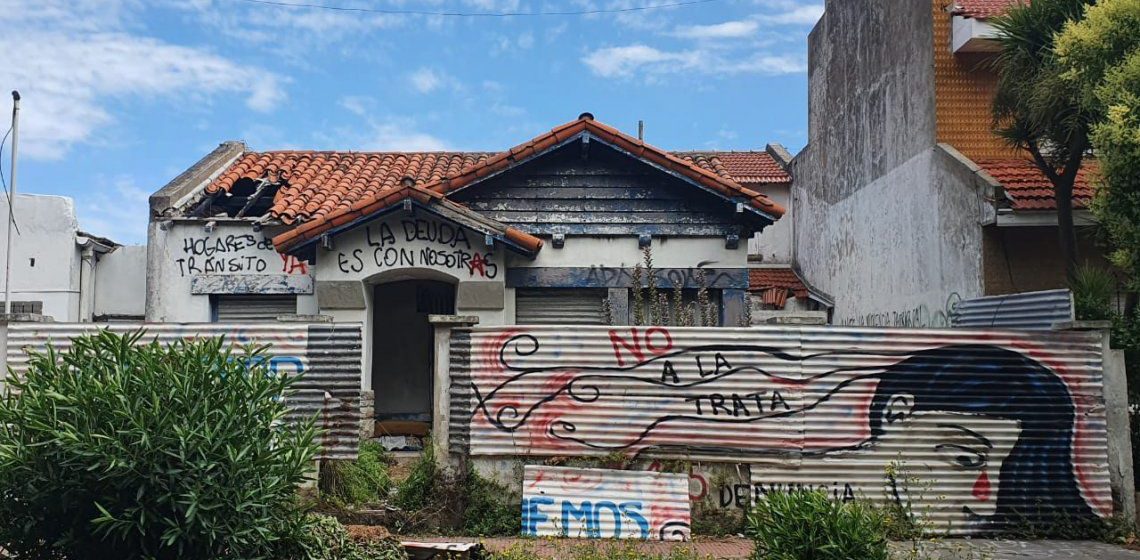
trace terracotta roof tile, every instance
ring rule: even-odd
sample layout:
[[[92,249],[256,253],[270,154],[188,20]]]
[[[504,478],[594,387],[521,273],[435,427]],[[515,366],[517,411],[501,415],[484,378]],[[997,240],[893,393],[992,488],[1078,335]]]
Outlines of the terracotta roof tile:
[[[523,144],[499,153],[473,152],[387,152],[383,153],[283,151],[279,152],[250,152],[243,155],[206,188],[207,193],[228,192],[241,180],[282,182],[268,214],[287,224],[304,224],[274,238],[280,248],[317,237],[320,233],[345,222],[343,215],[355,212],[370,213],[409,196],[419,198],[443,196],[487,176],[508,168],[582,132],[587,132],[620,148],[732,198],[743,198],[754,208],[779,218],[785,210],[763,194],[741,185],[788,183],[791,179],[766,152],[683,152],[675,155],[658,149],[586,116],[560,126]],[[409,177],[414,188],[409,191],[402,181]]]
[[[1055,198],[1052,184],[1033,162],[1025,159],[983,159],[975,162],[1000,183],[1011,200],[1011,208],[1016,211],[1051,211],[1056,210]],[[1096,160],[1086,160],[1085,164],[1079,172],[1074,186],[1073,201],[1075,209],[1086,209],[1093,195],[1093,189],[1090,179],[1097,169]]]
[[[206,188],[207,193],[230,190],[238,180],[280,179],[284,183],[275,196],[270,214],[288,224],[319,218],[339,209],[351,207],[354,203],[401,188],[401,179],[411,177],[415,185],[424,185],[483,161],[493,154],[478,152],[463,153],[455,152],[391,153],[278,151],[274,152],[249,152],[240,157],[233,165]]]
[[[968,18],[985,19],[1003,15],[1012,6],[1021,2],[1021,0],[957,0],[952,10],[952,14]],[[1029,3],[1029,0],[1025,0],[1025,3]]]
[[[754,268],[749,270],[749,291],[757,294],[763,303],[782,309],[790,295],[805,300],[809,294],[808,288],[791,267],[781,267],[779,268]]]
[[[775,159],[764,151],[741,151],[739,152],[675,152],[674,155],[686,161],[741,184],[756,184],[791,183],[791,177]]]
[[[418,186],[441,182],[450,187],[446,180],[477,164],[499,162],[513,156],[515,161],[535,152],[535,146],[523,145],[498,154],[483,152],[312,152],[296,151],[250,152],[244,154],[206,188],[207,193],[230,190],[240,179],[282,181],[284,185],[275,196],[270,214],[288,224],[320,218],[340,208],[348,208],[358,201],[368,199],[400,187],[403,177],[411,177]],[[683,152],[675,154],[682,160],[730,181],[743,185],[789,183],[792,179],[767,152]],[[572,135],[557,131],[558,136],[564,139]]]
[[[798,298],[808,298],[808,288],[791,267],[782,267],[778,268],[753,268],[749,270],[749,291],[762,291],[773,288],[784,289],[793,293]]]

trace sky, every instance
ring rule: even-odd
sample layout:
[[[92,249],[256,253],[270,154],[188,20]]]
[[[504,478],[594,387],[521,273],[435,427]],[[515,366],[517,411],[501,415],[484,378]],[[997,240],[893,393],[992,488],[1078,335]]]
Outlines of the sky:
[[[486,14],[618,10],[675,3],[685,0],[179,0],[0,0],[0,134],[10,126],[11,90],[21,91],[18,192],[73,196],[82,229],[124,243],[146,243],[147,197],[226,140],[242,140],[253,150],[308,149],[370,151],[468,150],[496,151],[512,147],[588,111],[601,121],[632,134],[644,119],[646,141],[666,149],[762,149],[769,142],[782,143],[795,154],[807,141],[807,34],[823,12],[822,0],[715,0],[642,10],[576,15],[453,16],[440,13]],[[5,179],[10,177],[10,137],[0,161]]]

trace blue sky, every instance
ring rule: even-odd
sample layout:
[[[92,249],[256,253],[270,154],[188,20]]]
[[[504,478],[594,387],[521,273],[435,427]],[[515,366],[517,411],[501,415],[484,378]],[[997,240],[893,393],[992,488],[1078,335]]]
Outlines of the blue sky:
[[[822,0],[710,0],[700,4],[622,13],[569,16],[459,17],[358,12],[267,5],[243,0],[0,0],[0,111],[7,130],[11,88],[22,91],[19,191],[74,196],[83,229],[126,243],[145,243],[146,197],[226,139],[243,139],[253,149],[424,150],[502,150],[591,110],[601,121],[633,133],[639,119],[646,121],[646,141],[668,149],[757,149],[769,142],[782,142],[794,153],[806,143],[806,35],[822,13]],[[330,6],[439,12],[489,13],[617,9],[668,3],[672,0],[304,0]],[[6,145],[2,165],[8,177],[10,144]]]

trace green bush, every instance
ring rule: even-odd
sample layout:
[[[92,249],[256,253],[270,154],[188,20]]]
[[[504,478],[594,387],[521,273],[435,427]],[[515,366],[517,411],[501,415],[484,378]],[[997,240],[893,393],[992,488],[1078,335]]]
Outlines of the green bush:
[[[309,515],[293,529],[293,537],[284,540],[281,546],[274,555],[274,560],[408,560],[408,556],[399,542],[391,539],[367,542],[356,542],[350,539],[345,529],[335,518],[322,515]]]
[[[170,345],[138,344],[144,333],[118,335],[106,331],[76,338],[66,352],[31,353],[26,377],[9,381],[12,391],[0,401],[0,545],[18,558],[259,558],[272,548],[281,531],[299,516],[295,492],[311,467],[316,450],[313,423],[298,427],[284,423],[285,403],[295,379],[271,375],[261,350],[232,350],[221,338],[180,341]]]
[[[1111,272],[1102,268],[1095,267],[1088,265],[1083,265],[1077,271],[1070,284],[1074,300],[1074,309],[1077,320],[1111,320],[1114,314],[1112,303],[1117,287],[1117,283]]]
[[[804,490],[785,493],[773,493],[755,503],[748,517],[748,534],[756,544],[755,558],[779,560],[845,560],[855,558],[866,560],[888,560],[888,551],[883,516],[873,507],[862,501],[839,502],[831,500],[826,493]]]
[[[391,463],[391,457],[383,446],[373,441],[366,441],[361,444],[358,457],[355,461],[327,461],[320,472],[320,490],[322,498],[338,506],[349,506],[381,502],[386,499],[392,487],[388,469]]]
[[[438,486],[441,473],[434,459],[434,454],[430,445],[425,445],[422,455],[413,465],[408,476],[398,487],[396,493],[396,505],[406,511],[415,511],[423,509],[431,502]]]
[[[466,500],[463,517],[463,532],[468,535],[488,537],[495,536],[512,536],[518,534],[521,526],[520,515],[521,502],[511,498],[511,493],[505,486],[482,477],[472,469],[469,469],[463,478],[464,495]]]

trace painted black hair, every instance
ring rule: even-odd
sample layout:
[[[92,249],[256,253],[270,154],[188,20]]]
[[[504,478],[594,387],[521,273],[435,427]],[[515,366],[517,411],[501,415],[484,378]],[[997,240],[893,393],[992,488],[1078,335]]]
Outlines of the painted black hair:
[[[1074,474],[1072,452],[1075,412],[1074,402],[1064,381],[1053,371],[1017,352],[987,345],[955,345],[917,352],[911,357],[887,368],[881,376],[870,409],[870,426],[873,440],[883,435],[883,411],[892,395],[906,393],[914,396],[913,411],[942,411],[995,416],[1020,422],[1020,436],[1001,468],[996,512],[989,530],[1037,529],[1050,526],[1062,519],[1079,522],[1092,521],[1098,518],[1082,497]]]

